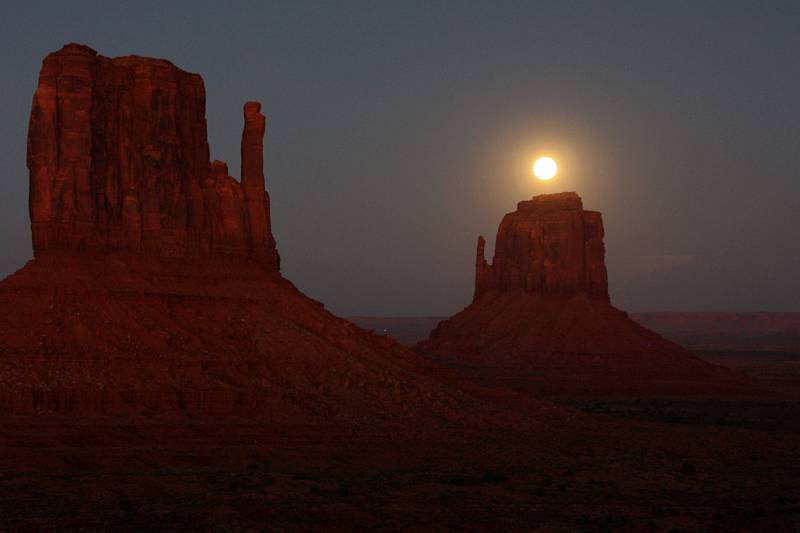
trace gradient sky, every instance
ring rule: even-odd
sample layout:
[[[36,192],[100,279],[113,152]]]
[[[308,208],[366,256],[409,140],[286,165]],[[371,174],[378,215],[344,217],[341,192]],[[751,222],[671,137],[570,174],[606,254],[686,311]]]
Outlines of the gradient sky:
[[[107,56],[135,54],[165,58],[205,78],[211,154],[238,170],[243,101],[261,100],[268,118],[266,170],[274,228],[286,277],[338,314],[447,315],[471,301],[476,235],[486,234],[490,253],[499,220],[521,200],[543,192],[578,191],[587,208],[603,211],[612,302],[626,310],[800,310],[800,1],[449,2],[392,2],[108,2],[3,2],[0,15],[0,275],[10,274],[31,257],[25,158],[28,114],[42,58],[71,40],[87,44]],[[562,173],[548,184],[534,181],[529,170],[534,156],[544,150],[560,161]]]

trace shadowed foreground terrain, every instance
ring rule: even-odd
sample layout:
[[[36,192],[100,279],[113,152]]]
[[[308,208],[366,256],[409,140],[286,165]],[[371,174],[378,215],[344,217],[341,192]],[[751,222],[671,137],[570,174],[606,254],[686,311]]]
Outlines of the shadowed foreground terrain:
[[[550,526],[557,530],[614,529],[749,529],[787,532],[800,523],[798,477],[800,440],[797,429],[769,431],[725,426],[626,420],[602,415],[586,416],[562,408],[556,416],[530,413],[537,423],[507,431],[449,432],[434,440],[377,434],[367,429],[350,433],[328,426],[292,427],[215,419],[193,420],[96,420],[88,424],[74,419],[5,420],[2,429],[0,509],[5,528],[100,528],[113,523],[131,528],[224,528],[401,529],[405,528],[519,530]]]

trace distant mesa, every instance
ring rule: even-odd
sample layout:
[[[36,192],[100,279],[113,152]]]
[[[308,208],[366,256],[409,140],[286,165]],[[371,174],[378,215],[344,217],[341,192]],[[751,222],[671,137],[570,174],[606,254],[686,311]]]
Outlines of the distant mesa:
[[[428,339],[417,344],[416,349],[443,364],[456,365],[480,383],[512,387],[550,396],[713,394],[717,387],[737,382],[738,377],[725,369],[703,362],[684,349],[636,323],[609,303],[603,224],[600,212],[583,210],[582,199],[574,192],[541,195],[519,203],[516,210],[505,215],[498,229],[492,264],[484,258],[485,238],[478,238],[474,297],[471,305],[439,324]]]

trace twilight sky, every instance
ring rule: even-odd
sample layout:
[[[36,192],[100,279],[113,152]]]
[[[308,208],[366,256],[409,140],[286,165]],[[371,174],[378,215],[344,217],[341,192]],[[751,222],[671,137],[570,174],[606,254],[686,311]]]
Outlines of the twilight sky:
[[[207,92],[207,114],[212,158],[225,160],[238,177],[242,103],[259,99],[268,118],[265,168],[272,201],[273,227],[287,278],[338,314],[448,315],[464,307],[471,299],[477,234],[487,235],[490,255],[498,222],[518,201],[543,192],[578,191],[587,208],[603,211],[612,302],[626,310],[800,310],[800,3],[796,1],[675,1],[361,2],[341,2],[108,2],[3,2],[0,15],[0,277],[13,272],[31,257],[25,158],[28,114],[42,58],[69,41],[85,43],[107,56],[134,54],[167,58],[180,67],[203,75]],[[533,157],[544,150],[560,161],[561,174],[549,183],[536,182],[529,172]]]

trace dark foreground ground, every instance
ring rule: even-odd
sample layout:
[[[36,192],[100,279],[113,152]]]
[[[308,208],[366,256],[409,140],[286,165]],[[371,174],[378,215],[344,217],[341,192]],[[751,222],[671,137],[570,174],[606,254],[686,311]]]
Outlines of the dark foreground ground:
[[[53,417],[34,421],[25,417],[6,419],[0,428],[0,522],[3,530],[77,529],[166,530],[301,530],[684,531],[800,531],[800,398],[784,393],[782,398],[725,401],[649,400],[602,402],[570,402],[529,413],[529,427],[492,432],[456,428],[434,437],[373,428],[361,432],[332,427],[276,427],[226,420],[187,423],[182,419],[159,418],[135,420],[105,418],[85,426],[73,419]],[[770,375],[786,391],[800,391],[800,359],[777,363],[754,356],[714,354],[717,359],[752,375]]]
[[[566,531],[627,530],[646,531],[725,530],[793,531],[800,527],[800,434],[796,428],[757,429],[722,423],[710,416],[704,422],[632,417],[625,413],[586,415],[564,409],[561,419],[552,419],[526,432],[476,436],[462,435],[436,442],[338,434],[331,428],[269,428],[242,424],[176,425],[166,420],[130,425],[111,420],[89,427],[52,420],[59,444],[28,421],[10,421],[3,425],[0,488],[0,513],[4,530],[103,529],[111,525],[124,530],[423,530]]]
[[[530,421],[520,427],[493,430],[465,427],[416,435],[413,428],[366,428],[269,426],[227,418],[196,420],[176,417],[98,418],[86,423],[65,416],[5,417],[0,424],[0,530],[246,530],[289,531],[319,530],[664,531],[800,531],[800,354],[787,352],[710,351],[699,355],[760,380],[771,392],[762,398],[702,400],[646,399],[596,401],[560,399],[557,405],[512,406]]]

